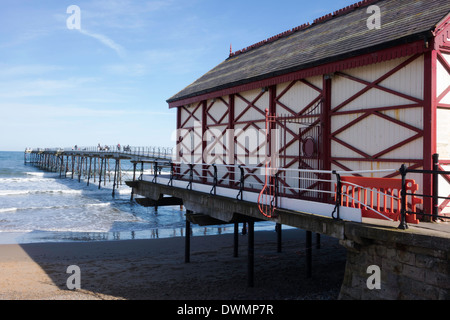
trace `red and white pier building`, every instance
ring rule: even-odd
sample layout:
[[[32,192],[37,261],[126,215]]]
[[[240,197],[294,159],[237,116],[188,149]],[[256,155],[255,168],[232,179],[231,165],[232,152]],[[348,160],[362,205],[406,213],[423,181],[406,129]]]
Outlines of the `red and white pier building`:
[[[240,189],[240,170],[244,169],[245,189],[256,194],[266,187],[272,197],[277,194],[279,204],[292,198],[319,203],[333,203],[337,184],[332,182],[334,172],[346,177],[348,192],[342,198],[348,207],[362,208],[367,216],[384,214],[398,210],[400,194],[393,179],[400,179],[399,169],[403,163],[409,170],[450,170],[450,2],[446,0],[364,0],[233,53],[217,66],[167,100],[169,107],[177,109],[177,127],[178,131],[176,171],[178,179],[232,189]],[[406,176],[414,182],[411,193],[433,195],[433,175],[413,172]],[[450,177],[444,174],[439,176],[439,215],[449,212]],[[359,193],[352,178],[368,177],[369,181],[358,180],[365,187],[388,195],[387,206],[385,198],[370,204],[368,198],[377,196]],[[418,212],[433,213],[433,199],[429,197],[418,200],[411,196],[409,202]],[[433,163],[433,154],[439,154],[439,164]],[[267,167],[277,168],[267,177]],[[267,162],[264,154],[278,159]],[[392,179],[387,186],[382,178]],[[270,210],[261,211],[271,216]]]

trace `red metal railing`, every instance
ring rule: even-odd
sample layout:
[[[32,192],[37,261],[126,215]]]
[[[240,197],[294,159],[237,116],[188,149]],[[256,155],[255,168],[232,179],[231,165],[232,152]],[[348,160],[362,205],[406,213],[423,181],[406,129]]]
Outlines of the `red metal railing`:
[[[384,178],[356,177],[341,177],[341,183],[342,187],[341,194],[342,195],[341,202],[342,206],[357,208],[361,209],[362,216],[367,218],[386,219],[397,221],[401,221],[401,201],[402,179]],[[420,223],[415,214],[417,205],[422,204],[422,199],[418,198],[413,195],[419,188],[418,184],[413,180],[406,180],[406,192],[411,195],[407,196],[406,201],[412,213],[406,216],[406,222],[414,224]]]

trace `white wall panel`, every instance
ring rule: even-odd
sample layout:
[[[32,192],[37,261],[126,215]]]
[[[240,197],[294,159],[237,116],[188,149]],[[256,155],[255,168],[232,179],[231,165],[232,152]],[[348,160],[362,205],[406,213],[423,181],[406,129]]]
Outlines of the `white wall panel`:
[[[338,106],[354,95],[358,92],[365,88],[365,85],[359,83],[342,77],[336,76],[332,80],[332,100],[331,98],[332,109]]]
[[[265,120],[265,116],[252,107],[244,113],[238,120],[239,122],[243,121]],[[258,100],[255,104],[256,109],[259,109],[263,114],[266,108],[269,108],[269,93],[265,92]],[[244,100],[237,96],[235,98],[235,117],[237,117],[247,108],[248,104]],[[249,102],[253,102],[256,97],[261,93],[261,89],[257,89],[249,91],[240,93],[241,96]],[[264,124],[259,126],[264,127]]]
[[[422,159],[423,157],[423,152],[422,154],[423,146],[423,138],[419,138],[411,142],[404,144],[400,147],[395,149],[396,150],[391,151],[380,158],[381,159]]]
[[[394,119],[398,120],[414,127],[418,129],[422,129],[424,128],[423,119],[423,110],[422,106],[417,108],[399,109],[384,111],[382,111],[382,113]]]
[[[399,143],[416,134],[415,132],[403,127],[395,125],[388,121],[377,116],[372,115],[364,119],[341,133],[337,135],[337,137],[369,155],[374,155],[387,149]]]
[[[415,60],[411,63],[401,69],[387,79],[381,82],[380,85],[394,90],[401,93],[411,96],[418,99],[423,99],[423,95],[424,91],[423,89],[424,83],[424,59],[422,55],[421,57]],[[393,68],[403,60],[406,59],[398,59],[388,62],[390,68]]]
[[[349,123],[355,120],[364,114],[360,113],[350,113],[352,114],[339,115],[333,116],[331,124],[331,131],[334,132],[340,129]]]
[[[450,183],[447,182],[441,174],[439,177],[439,196],[444,197],[448,197],[450,194]],[[450,214],[450,204],[446,204],[448,205],[442,210],[442,214]],[[443,166],[442,166],[445,171],[450,171],[450,165],[445,166],[444,164]],[[439,201],[439,205],[440,205],[446,201],[445,199],[440,199]]]
[[[440,156],[440,159],[450,159],[450,109],[444,109],[438,108],[437,113],[437,151]]]
[[[369,65],[352,69],[345,70],[344,73],[348,74],[357,78],[370,82],[372,82],[380,78],[393,69],[408,59],[410,57],[404,57],[402,58],[395,59],[388,61]]]
[[[319,96],[321,93],[317,90],[306,84],[302,82],[298,81],[279,99],[280,102],[288,107],[292,110],[297,113],[301,111]],[[318,81],[318,77],[305,79],[306,81],[315,86],[321,90],[322,86],[322,83]],[[277,94],[281,94],[290,83],[286,83],[277,86]],[[287,110],[282,107],[283,106],[277,105],[277,114],[284,114],[288,112]]]
[[[208,112],[209,116],[207,116],[207,125],[211,125],[216,123],[214,122],[217,121],[221,120],[221,123],[228,125],[228,115],[226,115],[228,111],[228,105],[225,103],[228,103],[229,98],[227,97],[222,97],[222,99],[218,99],[210,100],[207,101]]]
[[[196,110],[198,104],[190,104],[192,105],[186,106],[186,109],[190,112],[188,112],[182,108],[181,109],[181,124],[186,123],[183,127],[194,127],[194,123],[194,122],[198,122],[195,126],[201,126],[202,116],[202,108],[201,106]],[[192,112],[195,117],[195,118],[190,115]],[[187,122],[185,120],[189,119]]]
[[[442,53],[442,55],[446,61],[450,64],[450,54],[444,53]]]
[[[450,75],[446,69],[444,67],[438,59],[437,64],[437,96],[440,96],[443,92],[443,91],[447,89],[450,84]],[[450,93],[446,95],[446,97],[440,102],[443,103],[450,104]],[[450,58],[450,55],[445,55],[449,56]]]
[[[353,100],[340,110],[341,111],[357,110],[361,109],[378,108],[394,106],[402,105],[406,105],[414,103],[414,101],[400,97],[390,93],[377,89],[370,89],[369,91]]]

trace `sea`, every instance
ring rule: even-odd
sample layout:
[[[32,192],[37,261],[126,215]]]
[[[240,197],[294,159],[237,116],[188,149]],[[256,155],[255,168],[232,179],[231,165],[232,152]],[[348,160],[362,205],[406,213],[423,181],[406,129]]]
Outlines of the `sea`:
[[[121,184],[117,185],[114,198],[112,194],[113,184],[112,178],[108,178],[100,185],[91,178],[88,186],[86,179],[71,178],[71,174],[62,175],[58,172],[50,172],[44,171],[24,161],[25,152],[10,152],[0,151],[0,244],[17,244],[51,242],[119,241],[124,240],[181,237],[185,236],[185,209],[181,206],[171,206],[155,208],[141,206],[131,199],[131,189],[124,183],[127,179],[132,180],[132,165],[124,160],[121,164],[124,175]],[[223,225],[203,227],[191,224],[192,236],[203,236],[230,233],[234,232],[234,225]],[[274,230],[274,224],[269,221],[255,224],[255,230]]]

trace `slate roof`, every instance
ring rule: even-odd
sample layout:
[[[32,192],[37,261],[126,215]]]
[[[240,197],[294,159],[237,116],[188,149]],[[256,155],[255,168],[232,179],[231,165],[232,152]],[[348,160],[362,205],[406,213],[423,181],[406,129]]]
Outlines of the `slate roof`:
[[[293,29],[232,54],[227,59],[166,101],[169,103],[228,88],[316,66],[323,64],[401,44],[413,42],[431,37],[431,31],[450,13],[450,0],[365,0],[315,20],[311,25],[307,24]],[[370,30],[367,26],[367,21],[371,14],[366,11],[370,5],[377,5],[381,10],[381,29]]]

